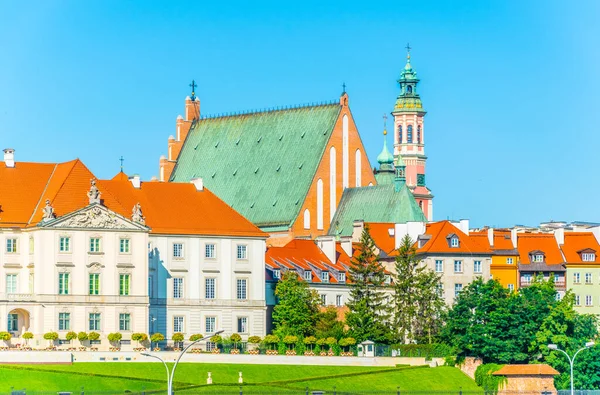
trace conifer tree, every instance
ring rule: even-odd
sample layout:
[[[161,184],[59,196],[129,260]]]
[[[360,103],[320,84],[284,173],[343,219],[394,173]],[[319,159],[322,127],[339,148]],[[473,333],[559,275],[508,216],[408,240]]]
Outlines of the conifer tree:
[[[425,266],[420,265],[420,260],[416,254],[416,248],[410,236],[406,235],[401,242],[395,262],[396,272],[394,276],[394,324],[396,340],[401,343],[408,342],[424,342],[431,343],[433,338],[438,332],[442,324],[441,317],[444,307],[444,302],[439,291],[441,277]]]
[[[367,340],[383,343],[388,343],[390,339],[388,303],[388,299],[384,293],[385,271],[375,252],[375,244],[369,232],[369,227],[364,227],[358,247],[359,255],[352,258],[349,271],[352,283],[348,305],[349,311],[346,316],[346,323],[349,328],[350,335],[359,342]]]

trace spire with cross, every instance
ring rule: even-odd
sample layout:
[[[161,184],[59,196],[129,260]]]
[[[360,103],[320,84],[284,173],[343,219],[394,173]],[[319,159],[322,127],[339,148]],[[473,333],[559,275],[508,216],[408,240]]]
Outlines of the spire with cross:
[[[343,82],[342,86],[343,88],[343,90],[342,94],[345,94],[346,92],[346,88],[347,84],[346,86],[345,82]]]
[[[195,80],[192,80],[191,84],[188,85],[192,88],[191,96],[191,100],[194,101],[195,99],[195,88],[197,87],[197,83],[196,85]]]
[[[120,162],[120,171],[123,172],[123,167],[124,169],[123,165],[124,159],[122,155],[119,160]]]
[[[413,48],[411,48],[409,43],[407,43],[406,47],[405,47],[407,51],[407,59],[411,60],[410,59],[410,50]]]
[[[387,121],[387,114],[384,113],[383,116],[384,131],[383,132],[384,135],[387,135],[387,129],[386,125]]]

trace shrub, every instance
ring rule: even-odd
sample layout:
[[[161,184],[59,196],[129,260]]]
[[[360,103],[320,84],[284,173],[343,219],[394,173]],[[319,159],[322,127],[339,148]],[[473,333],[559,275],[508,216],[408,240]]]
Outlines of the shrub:
[[[279,342],[279,337],[276,335],[271,334],[266,336],[265,337],[263,341],[263,342],[272,349],[273,349],[274,345],[278,344]]]
[[[88,338],[90,341],[94,341],[99,340],[100,336],[101,335],[97,332],[96,332],[93,331],[88,334]]]
[[[122,334],[117,332],[118,333],[109,333],[108,337],[107,335],[108,340],[112,343],[116,343],[120,341],[122,338]]]
[[[53,340],[51,341],[57,340],[59,336],[57,332],[48,332],[43,335],[43,338],[47,340]]]
[[[253,344],[259,344],[261,342],[261,338],[258,336],[250,336],[248,339],[248,343]]]
[[[486,391],[496,394],[499,388],[505,384],[507,380],[505,376],[494,376],[492,373],[499,370],[505,365],[494,364],[490,363],[491,364],[483,364],[477,367],[475,374],[475,380],[477,385],[481,387]]]
[[[216,344],[221,344],[223,342],[223,338],[219,335],[215,335],[210,338],[210,341]]]
[[[297,336],[289,335],[284,337],[283,342],[287,345],[292,345],[298,342],[298,337]]]
[[[28,340],[33,338],[33,334],[30,332],[27,332],[23,333],[22,337],[27,340]]]
[[[204,336],[201,334],[192,334],[189,338],[190,341],[197,341],[203,338]]]
[[[158,332],[153,334],[152,333],[151,340],[152,342],[157,343],[163,341],[165,338],[163,334]]]
[[[66,335],[66,340],[71,341],[75,339],[77,339],[77,333],[72,331],[69,331]]]
[[[79,332],[77,336],[79,341],[82,342],[88,340],[88,334],[85,332]]]
[[[317,339],[313,336],[308,336],[303,339],[303,343],[307,345],[314,345],[317,341]]]
[[[235,343],[240,342],[242,339],[240,335],[236,333],[235,333],[230,336],[230,340]]]
[[[319,346],[323,346],[327,344],[325,338],[321,338],[316,341],[316,344]]]
[[[184,335],[181,333],[174,333],[172,336],[172,340],[175,342],[180,342],[184,340]]]
[[[327,344],[330,348],[334,346],[333,345],[337,344],[337,340],[333,337],[329,337],[325,339],[325,344]]]
[[[6,341],[10,340],[12,336],[10,332],[0,332],[0,340],[2,340]]]
[[[147,340],[148,339],[148,335],[145,333],[133,333],[131,336],[131,340],[133,340],[139,342],[143,342]]]
[[[339,345],[345,349],[348,347],[356,344],[356,340],[354,338],[350,337],[346,338],[344,338],[340,339],[339,344]]]

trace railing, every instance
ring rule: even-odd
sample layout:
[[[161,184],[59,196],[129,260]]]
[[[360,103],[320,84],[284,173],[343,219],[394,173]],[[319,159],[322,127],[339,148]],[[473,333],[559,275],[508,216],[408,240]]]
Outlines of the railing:
[[[534,279],[530,279],[522,278],[520,280],[520,287],[527,287],[531,285],[535,282]],[[556,288],[560,289],[564,289],[566,287],[566,283],[565,280],[559,280],[554,282]]]

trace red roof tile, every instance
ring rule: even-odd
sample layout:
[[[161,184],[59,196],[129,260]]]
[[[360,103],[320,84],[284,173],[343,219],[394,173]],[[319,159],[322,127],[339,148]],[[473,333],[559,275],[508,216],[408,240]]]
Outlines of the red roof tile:
[[[486,239],[485,244],[481,244],[478,237],[471,237],[460,230],[449,221],[441,221],[426,224],[426,230],[425,234],[431,237],[423,246],[417,250],[417,254],[434,253],[472,254],[474,253],[483,254],[492,254]],[[459,247],[450,247],[449,237],[454,234],[459,240]]]
[[[517,247],[519,254],[521,264],[530,264],[530,253],[534,251],[542,251],[545,256],[545,263],[549,265],[554,265],[563,263],[564,261],[563,257],[555,238],[554,234],[542,233],[518,233]]]
[[[600,252],[600,246],[593,233],[589,232],[565,232],[564,244],[560,247],[563,253],[567,264],[585,264],[594,265],[600,263],[598,256]],[[581,252],[586,250],[593,250],[596,254],[594,262],[582,261]]]
[[[560,374],[557,370],[546,364],[516,364],[512,365],[506,365],[497,371],[492,374],[495,375],[512,376],[529,375],[548,375],[552,376]]]

